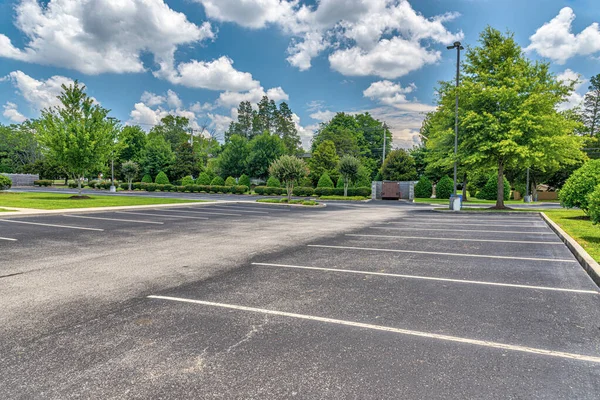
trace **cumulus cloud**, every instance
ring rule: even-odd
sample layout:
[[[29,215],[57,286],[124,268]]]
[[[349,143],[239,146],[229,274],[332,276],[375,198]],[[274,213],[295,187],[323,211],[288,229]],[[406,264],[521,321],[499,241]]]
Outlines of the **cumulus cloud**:
[[[293,16],[295,3],[283,0],[195,0],[204,6],[206,15],[212,19],[224,22],[234,22],[242,26],[250,28],[264,28],[267,24],[278,22]]]
[[[579,55],[591,55],[600,51],[600,25],[597,23],[593,23],[577,34],[572,34],[572,24],[576,16],[570,7],[566,7],[561,9],[558,15],[538,29],[530,38],[531,43],[525,50],[529,52],[534,51],[540,55],[551,59],[559,64],[563,64],[570,58]]]
[[[322,122],[326,122],[331,120],[336,114],[336,112],[327,110],[320,110],[310,114],[310,118]]]
[[[147,105],[151,107],[153,107],[162,104],[167,101],[165,96],[160,96],[156,94],[146,91],[144,91],[141,97],[141,101],[143,102]]]
[[[21,123],[27,120],[28,118],[26,117],[18,111],[18,108],[16,104],[11,102],[6,102],[6,103],[3,107],[4,111],[3,112],[3,116],[12,122],[17,123]]]
[[[583,103],[584,99],[584,95],[578,92],[587,81],[582,76],[575,72],[570,69],[567,69],[561,73],[557,75],[557,79],[562,82],[569,84],[574,83],[574,90],[568,97],[565,101],[558,106],[558,110],[561,111],[572,109],[579,106]]]
[[[407,87],[403,87],[399,84],[387,80],[372,83],[363,93],[364,96],[383,105],[390,106],[402,111],[423,112],[433,111],[435,107],[407,99],[407,94],[411,93],[416,89],[416,85],[413,83]]]
[[[156,63],[162,68],[172,68],[175,52],[179,45],[191,44],[214,38],[215,34],[207,21],[199,26],[190,22],[184,14],[173,10],[162,0],[51,0],[46,4],[41,4],[36,0],[21,0],[16,7],[16,26],[28,39],[23,49],[16,48],[6,35],[0,35],[0,56],[30,62],[74,69],[87,74],[114,73],[128,73],[145,71],[140,54],[147,52],[152,54]]]
[[[30,76],[19,70],[10,73],[1,80],[10,81],[16,89],[16,93],[24,98],[26,101],[36,113],[43,109],[60,105],[61,104],[57,97],[62,91],[61,85],[69,86],[73,83],[72,79],[62,76],[53,76],[45,80],[38,80]]]
[[[288,94],[280,87],[272,88],[265,91],[263,87],[258,87],[245,92],[232,92],[228,91],[221,93],[217,101],[217,105],[224,107],[237,107],[241,101],[249,101],[254,105],[260,101],[263,96],[267,96],[276,102],[289,100]]]

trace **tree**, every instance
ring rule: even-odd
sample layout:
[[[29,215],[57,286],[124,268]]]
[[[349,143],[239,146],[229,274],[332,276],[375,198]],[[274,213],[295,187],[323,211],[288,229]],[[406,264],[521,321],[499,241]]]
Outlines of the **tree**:
[[[248,146],[249,152],[247,160],[247,170],[250,176],[258,178],[267,178],[269,167],[273,161],[286,153],[286,149],[281,139],[277,136],[265,131],[263,134],[255,137],[250,141]]]
[[[201,173],[200,173],[195,183],[199,185],[210,185],[211,179],[207,173],[203,172]]]
[[[174,154],[174,162],[171,171],[171,177],[174,179],[178,179],[184,176],[190,175],[198,177],[200,171],[198,158],[191,145],[187,142],[182,142],[176,148]]]
[[[65,167],[68,172],[78,183],[78,195],[81,196],[81,182],[88,171],[102,166],[107,160],[113,149],[118,130],[117,121],[108,117],[109,111],[94,102],[85,92],[85,86],[81,85],[76,81],[69,86],[61,85],[62,91],[58,97],[61,105],[43,110],[41,117],[35,125],[38,139],[42,145],[47,155],[60,165]]]
[[[217,160],[219,171],[222,176],[239,176],[247,171],[248,146],[248,139],[236,134],[230,137],[230,141],[225,146],[223,151],[220,155]]]
[[[431,198],[432,194],[432,189],[433,189],[431,181],[423,174],[414,188],[414,196],[417,198]]]
[[[282,140],[287,150],[287,154],[294,155],[300,152],[301,148],[301,141],[295,124],[293,118],[293,113],[286,102],[282,102],[279,107],[279,111],[276,115],[275,126],[275,132]]]
[[[339,156],[337,155],[334,142],[330,140],[325,140],[320,143],[317,146],[313,151],[311,158],[307,161],[310,168],[310,174],[315,182],[317,180],[325,173],[329,173],[335,169],[339,161]]]
[[[155,177],[161,171],[170,171],[174,160],[174,155],[169,144],[163,136],[154,136],[153,138],[149,138],[144,152],[144,156],[142,164],[145,174]]]
[[[224,183],[226,187],[227,186],[235,186],[236,184],[236,180],[232,176],[228,176]]]
[[[589,161],[571,175],[559,193],[559,198],[562,205],[568,208],[578,207],[587,214],[589,206],[588,201],[588,196],[600,183],[600,159]]]
[[[141,162],[143,155],[143,151],[146,145],[147,140],[147,136],[140,126],[135,125],[133,126],[127,126],[123,127],[118,136],[119,149],[118,158],[121,163],[128,161],[134,161],[137,163]]]
[[[497,178],[495,174],[492,174],[482,189],[474,195],[479,199],[488,200],[492,200],[496,199],[498,190],[497,186],[498,184]],[[508,180],[504,176],[503,179],[504,183],[503,188],[503,199],[507,201],[510,197],[510,185]]]
[[[403,181],[412,181],[418,178],[414,160],[406,150],[402,149],[398,149],[393,151],[387,156],[382,168],[382,176],[384,180]]]
[[[239,177],[238,184],[238,185],[242,186],[246,186],[250,187],[251,186],[251,182],[249,177],[245,174],[243,174]]]
[[[164,185],[166,184],[170,184],[170,182],[167,176],[163,171],[159,171],[155,179],[155,183],[158,184]]]
[[[266,184],[267,187],[274,187],[278,188],[281,187],[281,183],[279,179],[278,178],[274,176],[270,176],[267,181]]]
[[[253,112],[251,103],[248,101],[244,101],[239,104],[238,108],[238,112],[237,123],[233,122],[230,125],[228,130],[225,134],[225,142],[228,143],[233,135],[238,135],[245,138],[249,139],[252,135],[252,130]]]
[[[592,137],[596,137],[600,131],[600,74],[599,74],[590,78],[589,90],[585,95],[583,107],[584,107],[582,115],[584,123],[587,129],[587,133]]]
[[[326,123],[322,123],[320,127],[313,138],[312,147],[313,152],[321,142],[329,140],[334,143],[338,156],[349,155],[360,156],[359,139],[359,127],[353,116],[343,113],[337,113],[333,119]]]
[[[511,34],[503,35],[498,31],[489,27],[480,34],[480,46],[468,50],[463,68],[463,82],[459,89],[460,115],[459,159],[465,168],[483,169],[493,167],[497,169],[498,190],[495,208],[504,208],[504,170],[508,168],[536,166],[541,169],[551,169],[563,164],[571,164],[581,157],[581,139],[573,134],[578,125],[557,111],[556,107],[572,92],[574,83],[563,84],[549,70],[549,63],[533,63],[525,57]],[[439,106],[448,116],[453,108],[456,91],[449,82],[440,87]],[[450,136],[452,131],[445,128],[446,136]]]
[[[132,161],[127,161],[122,164],[121,171],[123,176],[124,176],[128,183],[128,190],[132,191],[132,184],[133,180],[137,175],[139,172],[139,166],[136,162]]]
[[[159,136],[163,137],[170,146],[172,150],[175,150],[180,144],[189,141],[191,134],[191,129],[189,125],[189,119],[185,117],[171,115],[167,115],[161,119],[160,124],[153,127],[148,134],[148,138],[151,139]]]
[[[281,181],[285,183],[287,192],[288,202],[292,200],[291,199],[295,182],[298,182],[307,175],[308,171],[307,167],[303,160],[293,156],[287,155],[280,156],[280,158],[273,162],[269,168],[269,173]]]
[[[356,179],[358,175],[360,166],[360,161],[355,157],[347,155],[340,159],[338,166],[338,170],[344,183],[344,195],[346,198],[348,187],[350,182]]]
[[[334,188],[334,184],[332,180],[327,172],[324,172],[319,179],[317,184],[317,188]]]
[[[453,180],[447,176],[443,176],[439,181],[436,186],[436,198],[441,199],[449,199],[453,192]]]

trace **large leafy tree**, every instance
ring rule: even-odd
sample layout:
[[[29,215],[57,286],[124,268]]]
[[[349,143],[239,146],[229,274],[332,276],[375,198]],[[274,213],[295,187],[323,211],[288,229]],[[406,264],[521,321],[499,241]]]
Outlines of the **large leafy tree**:
[[[174,155],[170,145],[163,136],[159,135],[148,139],[144,153],[143,163],[142,164],[144,173],[150,175],[153,179],[161,171],[169,171],[170,173],[174,160]]]
[[[388,154],[382,168],[381,172],[383,180],[404,181],[410,181],[418,179],[418,176],[414,160],[410,154],[404,149],[397,149]]]
[[[128,161],[140,162],[143,156],[143,151],[146,145],[147,139],[147,135],[141,127],[135,125],[133,126],[127,126],[123,127],[118,136],[119,150],[119,159],[122,163]]]
[[[328,173],[330,175],[336,168],[340,157],[337,155],[334,142],[330,140],[326,140],[319,143],[314,150],[311,157],[308,161],[310,169],[310,178],[316,183],[324,173]]]
[[[600,131],[600,74],[591,77],[589,89],[585,96],[582,115],[584,123],[587,129],[588,136],[596,137]]]
[[[252,139],[249,143],[249,154],[247,159],[248,173],[250,176],[258,178],[266,178],[269,173],[269,167],[273,161],[286,153],[286,149],[282,140],[276,135],[272,135],[265,131],[263,134]]]
[[[573,91],[573,84],[563,84],[550,72],[548,63],[533,63],[525,57],[511,34],[505,35],[489,26],[480,35],[480,46],[468,49],[463,69],[463,79],[459,91],[460,104],[459,149],[458,161],[464,168],[474,170],[497,169],[498,189],[496,208],[504,208],[504,172],[506,168],[524,168],[532,166],[542,169],[557,168],[560,164],[572,164],[581,158],[581,139],[573,134],[578,124],[557,111],[556,107]],[[428,147],[438,147],[438,154],[446,154],[446,159],[452,162],[453,131],[450,123],[439,123],[439,130],[434,137],[430,136]],[[455,90],[451,83],[443,83],[439,89],[440,96],[438,112],[441,121],[450,117],[454,108]]]
[[[78,181],[79,194],[81,197],[81,181],[88,171],[102,167],[112,153],[118,130],[118,124],[116,120],[108,117],[109,111],[94,102],[85,92],[85,86],[81,85],[76,81],[68,86],[62,85],[62,92],[58,97],[61,105],[43,110],[41,118],[36,122],[37,137],[47,155],[65,168],[72,177]]]
[[[248,145],[248,141],[246,138],[239,135],[232,135],[229,141],[225,146],[217,161],[219,173],[223,176],[240,176],[247,172]]]
[[[278,179],[285,184],[287,191],[288,202],[291,201],[294,185],[304,178],[308,172],[307,167],[303,160],[293,156],[288,155],[284,155],[272,162],[269,168],[269,174]]]
[[[16,124],[5,126],[0,123],[0,172],[17,173],[23,172],[42,160],[42,155],[36,136],[34,123],[30,121],[26,121],[21,124]]]
[[[193,150],[193,146],[187,142],[183,142],[177,146],[174,152],[174,163],[171,170],[171,177],[174,179],[178,179],[190,175],[197,177],[200,172],[198,155]]]
[[[344,196],[347,196],[347,191],[350,184],[353,181],[358,177],[361,165],[359,159],[355,157],[348,155],[344,155],[340,160],[337,167],[338,171],[340,175],[343,180]]]
[[[170,146],[173,151],[181,144],[189,140],[192,132],[189,123],[189,119],[185,117],[171,115],[167,115],[161,119],[160,123],[152,128],[148,134],[148,138],[151,139],[159,136],[163,137]]]
[[[360,156],[359,139],[359,128],[357,123],[353,116],[343,113],[337,113],[331,121],[321,124],[312,141],[313,152],[320,143],[327,140],[332,141],[335,145],[336,151],[339,157],[346,155]]]
[[[275,132],[282,140],[287,150],[287,154],[293,155],[299,153],[301,150],[301,141],[295,124],[293,118],[293,113],[286,102],[282,102],[279,107],[279,111],[276,115],[275,124]]]

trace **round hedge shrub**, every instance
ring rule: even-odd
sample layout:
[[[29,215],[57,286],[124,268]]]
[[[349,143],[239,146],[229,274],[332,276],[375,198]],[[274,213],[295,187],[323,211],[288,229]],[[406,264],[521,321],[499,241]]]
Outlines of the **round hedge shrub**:
[[[278,188],[282,186],[281,185],[280,181],[276,178],[271,176],[271,177],[268,178],[267,183],[267,187],[274,187]]]
[[[592,222],[596,224],[600,223],[600,184],[596,186],[594,191],[588,194],[587,198],[588,206],[588,214]]]
[[[334,188],[334,186],[333,182],[329,176],[330,175],[326,172],[321,175],[317,184],[317,188]]]
[[[155,179],[155,183],[161,185],[170,184],[170,182],[166,174],[162,171],[160,171],[156,177]]]
[[[206,186],[210,185],[211,181],[210,177],[207,173],[203,172],[201,173],[200,173],[195,183],[199,185],[204,185]]]
[[[314,191],[312,187],[294,187],[293,190],[293,194],[294,196],[305,197],[314,195]]]
[[[78,183],[77,182],[73,180],[69,180],[68,183],[68,187],[72,189],[76,188],[78,187]]]
[[[242,174],[239,178],[238,183],[236,183],[240,186],[245,186],[249,187],[251,186],[251,182],[249,177],[246,174]]]
[[[344,186],[344,181],[343,177],[339,177],[336,183],[336,188],[342,188],[343,190]]]
[[[7,190],[11,188],[12,186],[12,181],[8,176],[2,175],[0,173],[0,190]]]
[[[426,176],[422,176],[414,188],[414,194],[416,198],[431,198],[433,192],[433,187],[431,182]]]
[[[235,178],[234,178],[231,176],[229,176],[225,181],[225,186],[235,186],[237,184]]]
[[[477,199],[490,200],[496,200],[497,198],[498,185],[497,182],[498,178],[497,174],[491,174],[489,177],[487,182],[484,186],[476,195]],[[506,178],[503,178],[504,182],[504,201],[509,200],[510,196],[510,184]]]
[[[453,192],[453,180],[447,176],[443,176],[439,181],[436,186],[436,198],[441,199],[449,199]]]
[[[146,187],[146,190],[149,192],[153,192],[157,190],[158,186],[157,184],[153,183],[148,183]]]
[[[193,176],[187,176],[183,178],[181,182],[181,186],[187,186],[192,185],[195,183],[193,178],[191,177]]]
[[[222,177],[217,176],[211,181],[210,185],[213,186],[224,186],[225,184],[225,183]]]
[[[153,183],[151,176],[149,174],[145,174],[142,179],[142,182],[145,183]]]
[[[561,203],[564,207],[571,208],[577,207],[581,209],[587,214],[589,208],[588,199],[588,195],[594,191],[600,182],[600,159],[588,161],[580,168],[573,173],[567,180],[562,188],[559,192],[559,198]]]

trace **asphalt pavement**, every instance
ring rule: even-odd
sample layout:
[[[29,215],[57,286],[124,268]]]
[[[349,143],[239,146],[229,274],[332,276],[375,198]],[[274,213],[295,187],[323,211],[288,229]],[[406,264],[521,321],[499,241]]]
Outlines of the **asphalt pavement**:
[[[600,390],[600,300],[598,288],[563,244],[538,215],[446,214],[406,203],[339,204],[317,209],[248,204],[196,206],[125,212],[100,212],[74,216],[58,215],[0,220],[0,236],[15,240],[0,240],[0,306],[5,311],[0,318],[0,392],[7,398],[38,399],[93,398],[144,399],[451,399],[596,399]]]

